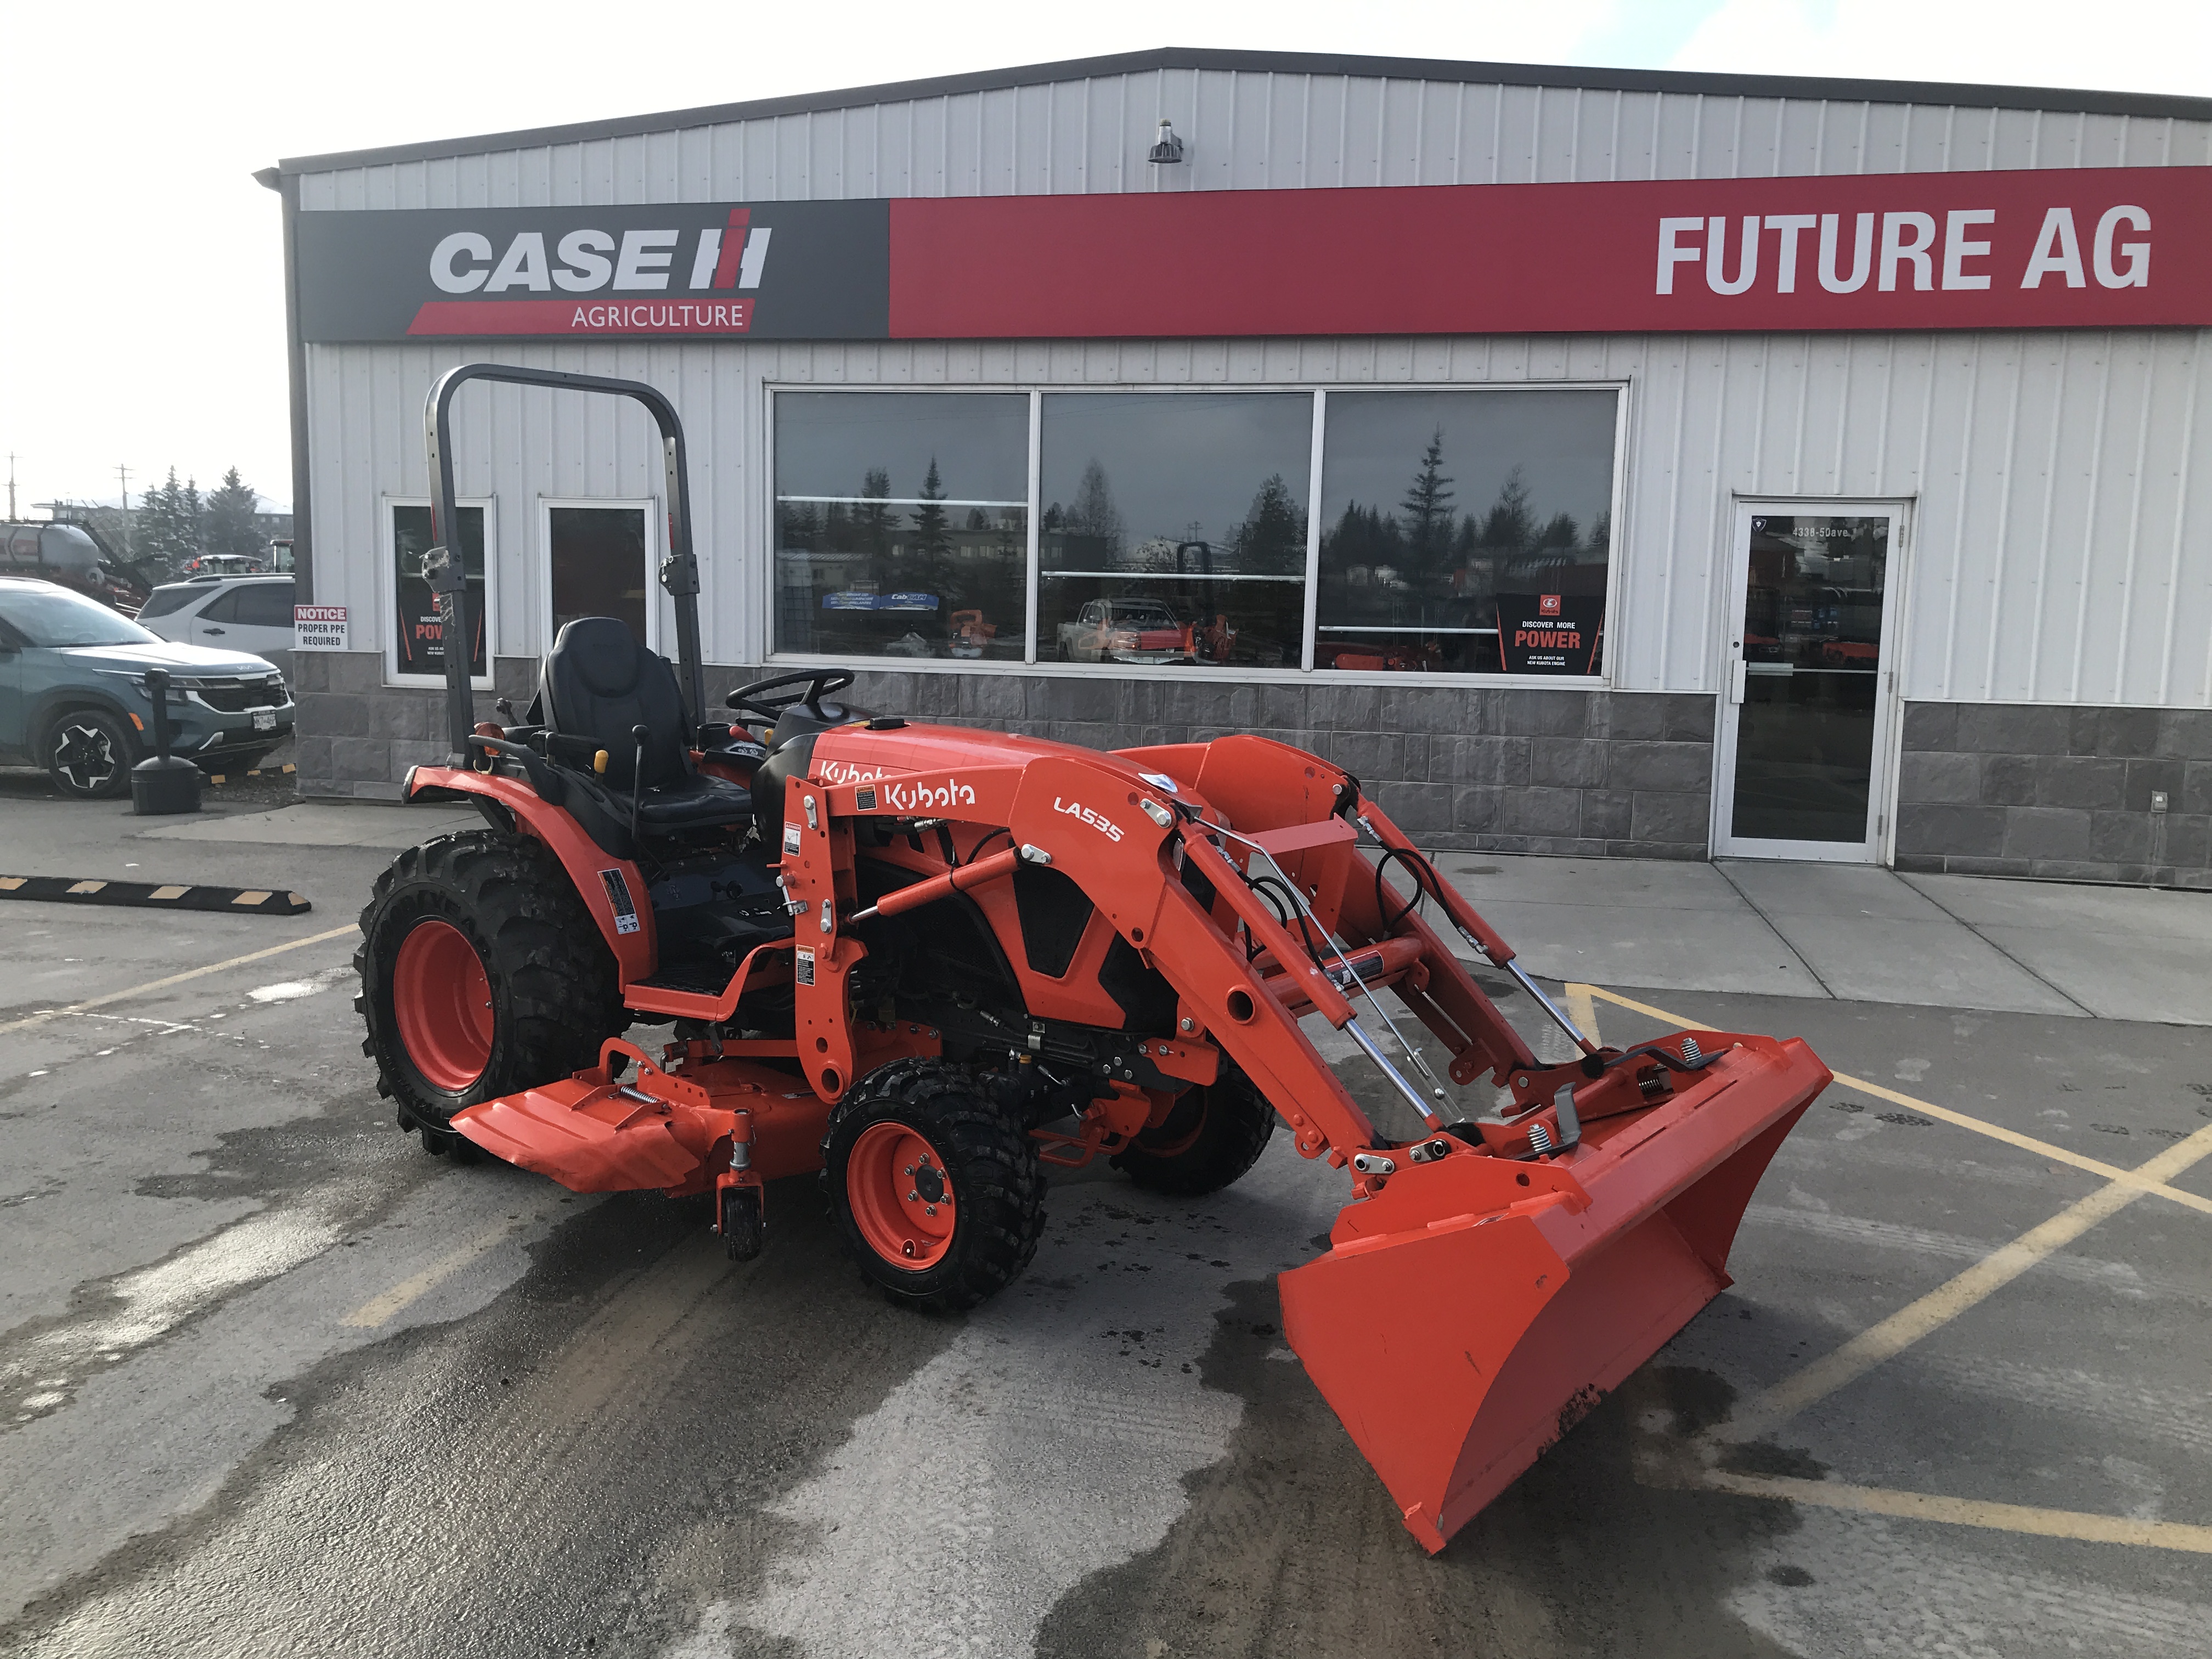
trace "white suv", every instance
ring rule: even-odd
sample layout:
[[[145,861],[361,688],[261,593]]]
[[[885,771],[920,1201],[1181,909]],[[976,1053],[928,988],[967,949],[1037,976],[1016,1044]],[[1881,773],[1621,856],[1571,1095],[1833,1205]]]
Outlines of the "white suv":
[[[271,653],[289,653],[294,646],[295,578],[289,574],[207,576],[155,587],[138,615],[140,624],[167,641],[248,653],[283,665],[285,657],[271,657]]]

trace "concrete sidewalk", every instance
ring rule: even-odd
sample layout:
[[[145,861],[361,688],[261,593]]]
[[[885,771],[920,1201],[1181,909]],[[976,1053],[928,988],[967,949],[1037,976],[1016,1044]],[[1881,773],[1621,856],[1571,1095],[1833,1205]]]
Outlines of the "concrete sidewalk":
[[[1729,860],[1707,864],[1442,854],[1435,862],[1513,945],[1532,971],[1559,979],[1644,988],[1765,994],[1933,1006],[2212,1025],[2212,894],[1946,876],[1900,875],[1874,866]]]

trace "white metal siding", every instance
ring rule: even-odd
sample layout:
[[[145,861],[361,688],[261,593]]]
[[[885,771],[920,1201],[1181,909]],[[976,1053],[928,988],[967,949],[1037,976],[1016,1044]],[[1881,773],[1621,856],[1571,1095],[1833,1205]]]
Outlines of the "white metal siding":
[[[703,552],[705,648],[711,661],[757,662],[765,650],[763,421],[769,384],[836,386],[1255,384],[1332,385],[1626,380],[1632,386],[1626,507],[1617,535],[1613,683],[1632,690],[1714,689],[1730,503],[1736,495],[1907,497],[1916,515],[1904,580],[1904,694],[1937,700],[2212,706],[2212,355],[2203,331],[2005,332],[2002,333],[1518,337],[1277,341],[309,347],[317,598],[356,607],[357,649],[389,625],[379,550],[380,497],[426,494],[420,412],[425,391],[441,369],[471,356],[651,380],[678,402],[692,442],[694,514]],[[539,495],[630,497],[660,494],[658,449],[645,415],[602,400],[482,386],[461,394],[457,443],[460,494],[498,498],[500,653],[532,655],[546,645],[533,545]]]
[[[558,345],[469,349],[470,355],[650,379],[674,396],[691,431],[710,657],[756,661],[765,648],[762,559],[765,387],[772,382],[848,385],[1343,384],[1622,379],[1632,383],[1626,509],[1617,535],[1616,684],[1639,689],[1711,690],[1726,601],[1720,591],[1732,494],[1913,497],[1903,690],[1915,698],[2212,705],[2212,405],[2203,332],[2175,331],[1151,342]],[[1967,107],[1488,85],[1346,76],[1169,69],[303,176],[300,199],[307,210],[1754,176],[2212,163],[2212,122]],[[311,346],[307,351],[317,593],[385,628],[380,499],[424,493],[419,412],[425,388],[459,348]],[[659,494],[659,464],[643,415],[502,387],[462,395],[461,493],[499,497],[501,653],[541,650],[535,498]],[[1154,168],[1142,158],[1163,113],[1188,144],[1186,166]]]
[[[1174,69],[766,118],[673,131],[303,175],[303,210],[622,204],[676,200],[766,200],[1736,177],[2051,167],[2212,164],[2212,123],[2158,118],[1880,103],[1488,85],[1357,76]],[[1185,166],[1155,168],[1143,159],[1158,118],[1165,115],[1188,146]]]

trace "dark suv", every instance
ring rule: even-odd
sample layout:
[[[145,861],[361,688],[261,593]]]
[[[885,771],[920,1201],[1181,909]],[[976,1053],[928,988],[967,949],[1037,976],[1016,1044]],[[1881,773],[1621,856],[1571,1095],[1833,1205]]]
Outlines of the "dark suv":
[[[152,705],[143,680],[147,668],[164,668],[171,676],[167,696],[173,751],[200,763],[246,769],[290,734],[295,713],[282,676],[270,662],[237,652],[167,641],[110,609],[49,581],[0,576],[0,760],[42,765],[65,793],[94,799],[127,792],[130,767],[153,750]]]

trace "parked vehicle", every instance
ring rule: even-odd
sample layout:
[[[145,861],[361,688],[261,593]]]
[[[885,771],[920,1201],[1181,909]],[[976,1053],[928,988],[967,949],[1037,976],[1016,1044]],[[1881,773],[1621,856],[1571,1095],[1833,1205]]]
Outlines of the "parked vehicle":
[[[45,580],[105,601],[111,590],[100,544],[82,528],[74,525],[50,522],[20,522],[0,526],[0,574]]]
[[[1182,622],[1167,605],[1154,599],[1093,600],[1083,605],[1075,622],[1060,624],[1058,634],[1061,657],[1068,661],[1146,664],[1193,662],[1196,659],[1195,628]]]
[[[152,705],[143,680],[147,668],[163,668],[172,676],[167,693],[173,751],[203,765],[250,768],[291,732],[295,709],[281,674],[269,663],[241,652],[171,642],[90,599],[47,580],[0,576],[0,760],[42,765],[64,793],[83,798],[111,797],[128,792],[130,768],[152,750]]]
[[[204,576],[155,588],[138,613],[139,623],[162,639],[249,653],[264,657],[293,648],[295,579],[289,575]]]
[[[249,574],[261,573],[264,568],[258,559],[248,556],[231,554],[206,554],[186,562],[181,568],[190,576],[198,577]]]

